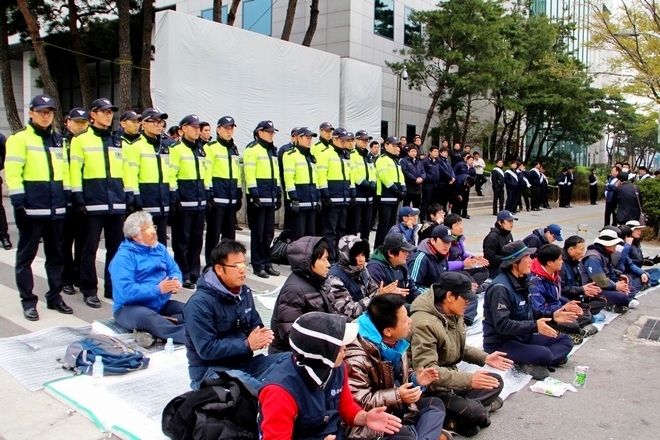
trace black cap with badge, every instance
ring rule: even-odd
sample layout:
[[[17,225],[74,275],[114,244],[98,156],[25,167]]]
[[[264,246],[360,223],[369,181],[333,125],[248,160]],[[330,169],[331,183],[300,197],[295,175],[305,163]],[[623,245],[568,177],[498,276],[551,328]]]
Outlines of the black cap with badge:
[[[89,121],[90,117],[88,112],[82,108],[78,107],[71,109],[68,115],[68,119],[71,120],[85,120]]]
[[[229,116],[223,116],[218,120],[217,127],[226,127],[231,126],[236,127],[235,121],[233,117]]]
[[[441,274],[438,283],[432,285],[433,292],[439,291],[439,293],[450,292],[458,295],[468,301],[477,301],[478,299],[477,295],[472,289],[472,280],[466,275],[462,273],[453,271],[449,271]]]
[[[181,119],[180,123],[178,124],[181,126],[188,125],[194,127],[199,127],[200,125],[200,121],[197,115],[193,114],[190,114]]]
[[[103,110],[110,109],[114,112],[116,112],[120,109],[118,107],[114,106],[110,100],[106,98],[99,98],[92,102],[92,104],[90,108],[90,112],[99,111]]]
[[[46,109],[51,109],[55,110],[56,108],[54,99],[48,95],[42,94],[34,97],[31,101],[29,105],[29,110],[34,111],[40,111]]]
[[[141,119],[142,121],[146,121],[159,119],[164,120],[168,119],[168,114],[161,112],[157,109],[153,108],[147,108],[142,112]]]
[[[136,113],[135,111],[125,111],[120,117],[120,123],[121,121],[130,120],[140,120],[141,116]]]

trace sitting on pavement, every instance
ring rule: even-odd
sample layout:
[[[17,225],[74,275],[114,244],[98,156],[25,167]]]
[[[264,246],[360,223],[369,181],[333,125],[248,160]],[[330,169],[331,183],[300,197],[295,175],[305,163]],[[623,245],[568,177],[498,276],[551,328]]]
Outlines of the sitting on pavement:
[[[421,226],[418,232],[418,240],[420,243],[423,239],[430,238],[433,228],[438,225],[443,224],[445,215],[445,212],[441,204],[437,203],[432,203],[428,208],[428,213],[429,221],[425,221]]]
[[[504,210],[497,213],[496,222],[494,226],[486,236],[483,241],[483,255],[489,262],[489,278],[494,279],[500,272],[500,265],[502,261],[502,248],[507,244],[513,242],[513,237],[511,233],[514,226],[514,221],[518,220],[509,210]]]
[[[394,282],[397,282],[397,290],[393,293],[397,293],[406,296],[408,303],[411,303],[421,292],[412,279],[406,266],[406,262],[411,252],[415,251],[416,247],[407,242],[401,234],[388,234],[385,238],[383,244],[376,249],[367,264],[367,269],[371,277],[377,284],[387,286]]]
[[[388,232],[388,234],[398,233],[403,235],[408,243],[415,245],[415,233],[419,230],[420,226],[418,223],[418,216],[420,213],[419,209],[413,208],[408,206],[404,206],[398,210],[398,221]]]
[[[451,229],[452,240],[449,251],[448,260],[448,267],[449,271],[463,271],[469,274],[476,283],[480,286],[489,278],[489,271],[487,267],[489,264],[488,260],[482,256],[476,256],[466,252],[464,243],[466,239],[464,233],[463,218],[457,214],[452,213],[446,216],[444,221],[444,225]]]
[[[563,240],[561,227],[556,224],[550,224],[543,228],[536,229],[522,240],[525,245],[529,248],[536,248],[538,252],[543,245],[551,243],[564,241]],[[536,255],[531,255],[532,259],[536,257]]]
[[[594,282],[589,282],[583,285],[580,273],[581,261],[586,249],[585,239],[577,235],[573,235],[565,240],[562,254],[563,262],[560,273],[561,282],[562,296],[573,301],[579,301],[580,306],[585,310],[587,310],[594,316],[598,314],[607,304],[605,297],[601,294],[601,288],[597,286]]]

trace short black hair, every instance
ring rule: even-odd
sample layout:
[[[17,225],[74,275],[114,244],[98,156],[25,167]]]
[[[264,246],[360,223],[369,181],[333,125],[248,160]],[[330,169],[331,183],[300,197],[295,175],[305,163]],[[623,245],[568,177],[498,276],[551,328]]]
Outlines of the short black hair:
[[[441,146],[443,147],[440,147],[439,151],[441,152],[439,153],[448,152],[449,150],[449,148],[445,146]]]
[[[595,168],[591,168],[591,171],[597,171],[597,168],[593,167]]]
[[[180,128],[178,125],[174,125],[168,129],[168,134],[171,136],[178,134],[178,132]]]
[[[210,123],[206,122],[207,121],[203,121],[199,123],[200,130],[208,126],[209,127],[210,127]]]
[[[445,211],[442,205],[438,203],[432,203],[428,208],[428,212],[430,216],[430,214],[434,214],[434,215],[441,211],[444,212],[446,212]]]
[[[318,260],[322,258],[324,252],[329,252],[329,247],[327,243],[322,239],[315,245],[312,251],[311,261],[311,265],[314,265]]]
[[[446,299],[447,295],[450,292],[446,289],[442,288],[442,286],[438,283],[431,285],[432,290],[433,288],[434,299],[434,303],[439,305],[440,304]],[[452,292],[451,293],[453,297],[454,295],[454,298],[459,298],[459,294]]]
[[[456,223],[464,221],[463,220],[463,218],[458,214],[454,213],[451,213],[444,217],[444,225],[450,228]]]
[[[581,243],[585,243],[585,239],[582,237],[578,235],[574,235],[567,238],[566,239],[564,243],[564,250],[567,250],[576,246]]]
[[[619,228],[620,231],[619,236],[622,240],[628,237],[632,237],[632,233],[633,231],[631,227],[626,225],[621,225]]]
[[[375,145],[380,145],[379,142],[374,140],[375,141],[370,142],[369,146],[370,148],[374,146]]]
[[[221,264],[225,262],[229,254],[235,253],[239,253],[246,254],[247,252],[246,246],[242,243],[235,240],[229,239],[223,239],[212,249],[210,261],[211,265]],[[206,266],[209,266],[208,262]]]
[[[545,265],[550,262],[558,260],[562,255],[562,251],[560,247],[554,244],[545,244],[538,250],[537,259],[541,265]]]
[[[367,308],[367,314],[374,326],[381,335],[386,328],[392,328],[396,327],[398,318],[397,315],[400,308],[406,304],[406,299],[402,295],[391,293],[389,294],[383,294],[375,296],[370,302]]]
[[[464,152],[463,156],[462,156],[464,159],[465,161],[465,158],[468,158],[472,156],[473,155],[469,152]]]
[[[433,145],[429,148],[429,152],[435,150],[439,150],[439,146],[435,145]]]
[[[479,155],[481,154],[477,151],[476,151],[472,153],[474,157],[474,155]]]

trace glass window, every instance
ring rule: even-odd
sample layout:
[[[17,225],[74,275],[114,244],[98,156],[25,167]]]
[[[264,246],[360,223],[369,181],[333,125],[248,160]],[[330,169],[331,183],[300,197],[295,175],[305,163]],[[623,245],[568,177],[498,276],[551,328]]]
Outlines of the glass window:
[[[209,20],[213,20],[213,10],[214,9],[210,8],[209,9],[205,9],[201,11],[201,18]],[[228,7],[227,5],[223,5],[221,9],[221,19],[222,23],[227,23]]]
[[[246,30],[250,30],[261,34],[270,36],[272,31],[272,0],[243,0],[242,28]]]
[[[388,135],[389,130],[388,127],[388,121],[382,120],[381,121],[381,131],[380,135],[384,140]]]
[[[404,11],[404,45],[411,45],[415,37],[421,35],[421,23],[416,23],[411,20],[410,16],[414,11],[413,9],[406,7]]]
[[[375,0],[374,19],[374,32],[379,35],[386,37],[386,38],[393,39],[394,35],[394,0]]]

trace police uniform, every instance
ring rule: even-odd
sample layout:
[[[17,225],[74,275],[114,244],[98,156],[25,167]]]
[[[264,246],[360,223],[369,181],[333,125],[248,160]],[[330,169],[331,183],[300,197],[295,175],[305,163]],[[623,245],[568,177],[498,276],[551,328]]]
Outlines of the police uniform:
[[[19,232],[15,270],[17,288],[19,292],[25,317],[29,320],[39,320],[36,308],[38,297],[33,294],[34,283],[31,265],[38,251],[40,238],[43,240],[46,261],[45,266],[49,287],[46,298],[48,308],[69,314],[74,311],[63,302],[61,295],[62,288],[64,220],[67,204],[70,199],[70,184],[67,159],[62,137],[52,131],[52,125],[45,128],[37,126],[31,119],[26,127],[7,138],[6,150],[5,174],[12,205],[15,211],[15,219]],[[54,100],[46,95],[38,95],[30,102],[30,110],[37,112],[48,109],[55,111]]]
[[[10,250],[12,246],[8,232],[8,226],[5,209],[3,204],[0,199],[0,242],[5,250]],[[4,169],[4,162],[6,154],[6,137],[0,132],[0,171]],[[0,186],[2,183],[2,178],[0,178]]]
[[[96,255],[102,230],[104,233],[106,252],[104,288],[104,296],[112,299],[112,285],[108,267],[123,239],[122,229],[126,211],[126,205],[132,198],[132,193],[126,192],[123,171],[124,163],[120,139],[109,130],[92,125],[86,131],[75,136],[71,142],[71,163],[70,167],[72,194],[72,200],[75,208],[78,212],[86,214],[86,237],[82,249],[80,273],[80,289],[88,306],[98,308],[101,304],[97,297],[98,283],[96,268]],[[101,111],[109,109],[116,113],[118,109],[107,98],[101,98],[93,101],[90,112]]]
[[[377,158],[375,165],[377,177],[377,194],[380,198],[379,209],[378,213],[379,221],[374,246],[377,247],[383,244],[385,237],[390,229],[396,222],[397,217],[398,203],[405,198],[406,189],[404,176],[400,166],[398,157],[387,151]],[[386,139],[386,143],[397,145],[399,140],[392,136]]]
[[[356,147],[350,154],[353,175],[356,191],[356,204],[350,211],[347,230],[348,234],[355,235],[359,233],[361,238],[368,241],[371,229],[371,223],[374,200],[376,193],[376,178],[375,167],[368,148],[364,148]],[[370,140],[374,139],[364,130],[360,130],[355,133],[356,139]]]
[[[233,138],[227,141],[218,136],[216,140],[209,142],[204,148],[206,154],[208,165],[205,182],[208,192],[207,228],[205,254],[207,264],[211,262],[211,252],[221,238],[235,239],[236,232],[236,213],[242,206],[242,176],[237,147],[234,142]],[[236,126],[232,117],[226,116],[219,119],[217,127]]]
[[[172,246],[174,253],[174,258],[182,273],[184,287],[193,288],[201,272],[201,263],[200,258],[203,242],[203,234],[207,202],[205,182],[207,162],[206,154],[200,141],[189,141],[183,135],[179,142],[170,147],[170,186],[173,190],[171,197],[172,207],[170,211],[172,218]],[[199,118],[195,115],[188,115],[181,121],[179,125],[199,126]]]

